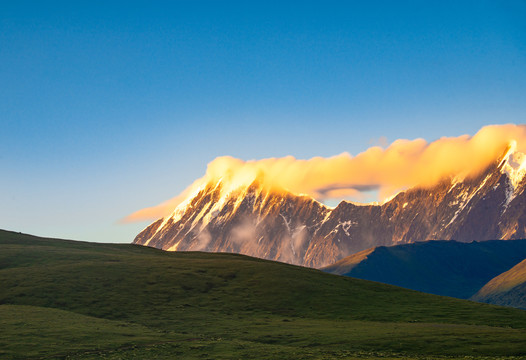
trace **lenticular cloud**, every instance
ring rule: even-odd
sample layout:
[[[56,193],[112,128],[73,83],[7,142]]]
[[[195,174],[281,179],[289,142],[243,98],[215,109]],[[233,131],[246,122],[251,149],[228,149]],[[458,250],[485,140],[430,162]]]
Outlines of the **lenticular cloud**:
[[[159,205],[137,211],[123,220],[129,222],[157,219],[170,214],[178,204],[182,202],[208,183],[222,181],[224,192],[234,190],[239,187],[249,185],[257,178],[266,186],[289,191],[296,194],[307,194],[318,200],[337,199],[359,196],[364,191],[377,190],[381,199],[385,199],[404,189],[415,186],[431,186],[447,176],[456,176],[467,177],[481,172],[514,144],[516,151],[526,153],[526,125],[517,125],[510,124],[485,126],[472,136],[444,137],[429,143],[423,139],[408,140],[400,139],[385,148],[374,146],[355,156],[348,153],[343,153],[329,158],[315,157],[307,160],[297,159],[292,156],[246,161],[227,156],[218,157],[208,164],[206,174],[191,185],[180,195]]]

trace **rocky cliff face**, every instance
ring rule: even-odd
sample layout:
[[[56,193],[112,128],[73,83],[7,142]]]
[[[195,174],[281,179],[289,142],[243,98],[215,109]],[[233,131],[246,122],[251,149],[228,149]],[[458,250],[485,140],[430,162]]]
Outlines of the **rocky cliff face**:
[[[501,159],[477,176],[463,180],[456,178],[447,179],[431,188],[414,188],[401,193],[383,205],[357,205],[343,200],[336,208],[330,208],[307,196],[298,196],[279,189],[266,187],[260,178],[227,194],[222,190],[225,185],[221,181],[207,184],[178,207],[171,216],[154,222],[137,236],[133,243],[173,251],[235,252],[257,257],[312,267],[322,267],[333,263],[349,255],[375,246],[403,244],[426,240],[455,240],[465,242],[495,239],[511,239],[526,238],[526,207],[525,182],[526,162],[523,154],[510,151]]]

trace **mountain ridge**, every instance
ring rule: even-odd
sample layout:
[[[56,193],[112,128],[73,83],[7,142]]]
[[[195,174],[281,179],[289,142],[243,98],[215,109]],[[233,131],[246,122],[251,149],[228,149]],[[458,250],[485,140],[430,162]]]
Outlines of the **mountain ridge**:
[[[389,247],[382,246],[370,249],[349,256],[321,270],[331,273],[390,284],[433,294],[467,299],[471,297],[491,279],[509,269],[526,258],[526,239],[518,240],[494,240],[466,243],[449,240],[419,242],[397,245]]]
[[[475,176],[466,178],[450,177],[430,188],[417,187],[401,192],[389,201],[381,205],[357,205],[343,200],[333,209],[307,196],[294,195],[283,189],[264,187],[257,178],[249,184],[233,190],[221,181],[206,184],[177,208],[171,216],[156,221],[138,234],[133,243],[168,250],[186,251],[191,250],[218,252],[237,252],[252,256],[318,268],[332,264],[346,256],[377,246],[388,246],[426,240],[455,240],[469,242],[474,240],[513,239],[526,237],[526,219],[524,165],[524,155],[516,155],[510,147],[503,157],[494,162],[483,172]],[[224,185],[229,191],[222,191]]]
[[[489,281],[475,294],[471,298],[471,300],[489,303],[497,305],[517,307],[526,310],[526,257],[525,259],[508,270],[500,274]]]

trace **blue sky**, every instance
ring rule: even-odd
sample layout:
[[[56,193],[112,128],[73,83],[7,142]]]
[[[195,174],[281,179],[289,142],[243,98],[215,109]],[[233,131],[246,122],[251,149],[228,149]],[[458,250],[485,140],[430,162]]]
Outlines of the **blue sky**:
[[[399,138],[435,140],[440,137],[473,134],[484,125],[526,122],[526,1],[404,1],[230,2],[226,1],[118,2],[87,1],[63,2],[1,2],[0,8],[0,228],[51,236],[103,242],[129,242],[148,223],[123,225],[116,222],[128,214],[171,198],[204,173],[208,163],[218,156],[229,155],[247,160],[290,155],[300,158],[335,155],[345,151],[355,155],[385,137],[389,143]]]

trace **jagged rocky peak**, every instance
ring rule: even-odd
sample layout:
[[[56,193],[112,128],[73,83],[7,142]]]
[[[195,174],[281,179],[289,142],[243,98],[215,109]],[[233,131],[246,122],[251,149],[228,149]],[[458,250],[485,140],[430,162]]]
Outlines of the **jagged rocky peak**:
[[[523,180],[526,173],[526,156],[524,153],[517,151],[517,144],[514,140],[510,145],[499,166],[501,172],[507,174],[514,189],[518,189],[517,188]]]
[[[242,200],[248,196],[253,198],[262,194],[266,195],[271,192],[278,193],[285,193],[285,190],[269,184],[264,181],[264,174],[262,172],[253,178],[244,177],[246,181],[242,181],[238,178],[234,180],[231,175],[220,178],[211,180],[196,187],[184,201],[178,205],[172,214],[164,220],[170,219],[174,221],[180,220],[186,212],[208,205],[207,209],[210,216],[214,217],[218,215],[225,205],[240,204]]]
[[[191,196],[178,206],[172,215],[151,225],[137,236],[134,243],[170,250],[189,250],[238,252],[266,258],[273,257],[279,260],[298,264],[303,262],[302,244],[308,228],[312,228],[318,216],[324,216],[324,206],[307,196],[295,196],[267,181],[261,174],[253,178],[247,178],[242,182],[233,183],[224,178],[209,182],[195,190]]]
[[[170,216],[156,221],[137,236],[133,243],[169,250],[187,250],[236,252],[258,257],[314,267],[326,266],[351,254],[377,246],[388,246],[427,240],[455,240],[465,242],[495,239],[514,239],[526,237],[526,178],[526,157],[513,144],[483,172],[472,176],[447,178],[431,187],[417,187],[402,192],[382,205],[359,205],[344,201],[334,208],[330,208],[307,196],[295,195],[277,186],[262,173],[228,174],[198,186]]]

